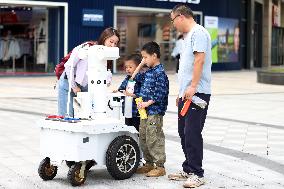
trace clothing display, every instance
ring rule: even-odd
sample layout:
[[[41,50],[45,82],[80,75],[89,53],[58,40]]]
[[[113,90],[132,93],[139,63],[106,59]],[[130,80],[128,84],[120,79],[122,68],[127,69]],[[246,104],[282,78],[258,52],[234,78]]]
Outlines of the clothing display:
[[[18,38],[20,50],[21,56],[24,55],[32,55],[32,43],[33,41],[31,39],[21,38],[19,40]]]
[[[163,27],[163,41],[169,41],[170,39],[170,34],[171,34],[170,30],[170,26],[166,25]]]
[[[24,49],[21,49],[20,44],[18,39],[12,38],[7,40],[5,39],[1,39],[0,42],[0,60],[5,61],[9,60],[9,59],[13,58],[17,59],[21,57],[22,54],[21,51],[24,52]]]
[[[126,47],[127,43],[126,38],[126,28],[122,27],[120,27],[119,26],[118,31],[120,35],[120,41],[119,45],[120,51],[120,53],[123,57],[126,53]]]
[[[40,22],[38,30],[38,34],[39,36],[37,37],[46,36],[47,32],[47,29],[46,22],[43,18]]]
[[[44,41],[43,43],[39,43],[37,51],[37,59],[36,63],[39,64],[46,64],[47,62],[47,55],[46,44]]]
[[[29,71],[33,72],[36,71],[41,72],[43,71],[48,72],[48,47],[49,43],[48,38],[48,24],[47,20],[48,16],[48,9],[43,7],[39,8],[35,7],[13,6],[8,5],[6,6],[1,6],[0,9],[1,14],[0,19],[0,72],[22,72]],[[13,16],[18,19],[12,19],[12,15]],[[3,15],[5,15],[5,19],[3,19]]]

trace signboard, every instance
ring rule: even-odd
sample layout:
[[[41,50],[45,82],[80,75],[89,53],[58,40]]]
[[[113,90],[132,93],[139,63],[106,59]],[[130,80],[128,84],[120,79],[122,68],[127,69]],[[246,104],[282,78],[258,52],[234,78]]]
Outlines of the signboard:
[[[210,33],[211,39],[212,58],[212,62],[215,63],[220,62],[218,63],[233,62],[238,62],[239,60],[239,32],[240,34],[239,26],[239,22],[237,19],[221,18],[219,17],[205,16],[204,21],[205,21],[205,25],[204,26],[208,31]]]
[[[155,0],[158,1],[171,2],[186,3],[199,4],[200,2],[200,0]]]
[[[82,14],[82,22],[83,26],[104,26],[104,12],[103,10],[91,9],[83,9]]]

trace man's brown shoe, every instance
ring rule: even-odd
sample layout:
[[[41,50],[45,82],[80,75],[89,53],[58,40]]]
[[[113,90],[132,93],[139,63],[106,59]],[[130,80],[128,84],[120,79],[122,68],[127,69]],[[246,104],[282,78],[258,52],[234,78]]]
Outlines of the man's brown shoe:
[[[149,164],[145,164],[144,166],[140,167],[138,167],[136,173],[139,174],[143,174],[147,173],[155,168],[154,166]]]
[[[156,168],[151,170],[150,172],[146,173],[146,176],[149,177],[157,177],[166,175],[166,172],[164,167],[156,167]]]

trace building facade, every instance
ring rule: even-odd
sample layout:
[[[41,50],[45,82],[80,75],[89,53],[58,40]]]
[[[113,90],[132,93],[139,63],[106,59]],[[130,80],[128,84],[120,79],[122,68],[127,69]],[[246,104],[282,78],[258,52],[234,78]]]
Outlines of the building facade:
[[[54,67],[65,54],[78,44],[88,40],[96,40],[103,29],[110,26],[118,29],[121,35],[120,50],[121,57],[139,50],[143,44],[149,41],[155,41],[160,44],[162,56],[161,61],[169,71],[175,69],[175,60],[170,56],[178,34],[171,26],[169,15],[172,8],[177,4],[182,2],[188,4],[194,12],[196,21],[208,29],[212,39],[212,46],[213,70],[232,70],[262,68],[283,65],[284,31],[284,2],[280,0],[215,0],[213,4],[211,0],[113,0],[104,1],[92,0],[60,0],[48,1],[0,0],[0,72],[35,71],[53,71]],[[111,66],[115,72],[123,69],[122,63],[120,59]]]

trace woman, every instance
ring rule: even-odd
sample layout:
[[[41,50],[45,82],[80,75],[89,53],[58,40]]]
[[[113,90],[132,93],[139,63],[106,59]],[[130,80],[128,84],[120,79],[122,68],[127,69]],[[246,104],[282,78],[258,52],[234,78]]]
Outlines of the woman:
[[[170,55],[176,59],[176,73],[178,73],[179,67],[179,62],[181,51],[183,40],[183,35],[181,34],[179,35],[174,48],[172,54]]]
[[[63,116],[67,115],[71,117],[75,116],[74,115],[73,106],[73,97],[79,92],[87,92],[87,88],[88,80],[87,76],[88,64],[87,60],[86,51],[89,47],[96,44],[99,45],[103,45],[109,47],[116,47],[120,41],[120,37],[118,31],[110,27],[105,29],[101,34],[97,42],[91,41],[84,43],[74,48],[70,57],[64,66],[66,67],[60,78],[58,82],[58,115]],[[69,105],[69,112],[67,113],[67,106],[69,87],[68,79],[71,79],[71,89],[72,87],[71,97]],[[69,78],[72,66],[73,64],[73,73],[71,78]]]

